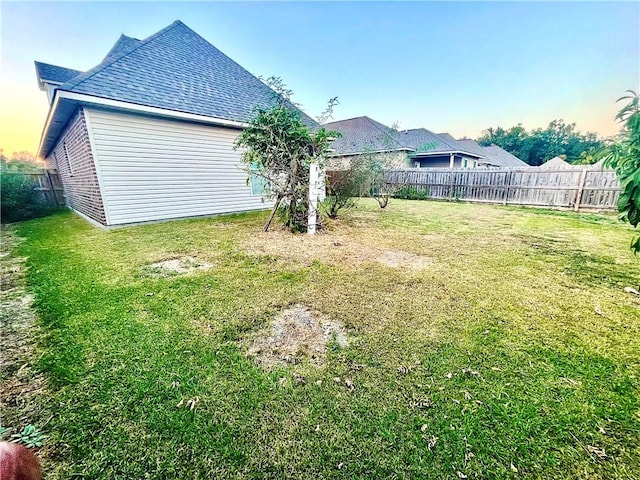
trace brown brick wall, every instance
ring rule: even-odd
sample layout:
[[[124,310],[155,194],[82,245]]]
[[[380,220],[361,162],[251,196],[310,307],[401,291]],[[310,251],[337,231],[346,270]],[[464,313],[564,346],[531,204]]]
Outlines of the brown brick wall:
[[[47,162],[56,166],[63,184],[67,205],[79,212],[106,226],[106,219],[95,166],[93,158],[83,110],[79,109],[68,124],[54,149],[47,158]]]

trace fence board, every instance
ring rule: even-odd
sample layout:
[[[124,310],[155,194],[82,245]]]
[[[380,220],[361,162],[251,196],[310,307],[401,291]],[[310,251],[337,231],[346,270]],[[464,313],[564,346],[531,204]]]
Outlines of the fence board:
[[[65,204],[64,191],[62,183],[58,173],[54,171],[47,170],[43,170],[38,172],[24,172],[2,171],[0,175],[18,175],[28,179],[32,186],[34,191],[39,193],[42,203],[52,206],[61,206]]]
[[[612,210],[616,208],[621,189],[614,170],[605,170],[595,167],[586,166],[563,169],[543,170],[535,167],[523,168],[479,168],[467,169],[429,168],[385,171],[385,180],[388,186],[411,187],[426,193],[428,199],[458,199],[471,202],[494,203],[543,207],[562,208]]]

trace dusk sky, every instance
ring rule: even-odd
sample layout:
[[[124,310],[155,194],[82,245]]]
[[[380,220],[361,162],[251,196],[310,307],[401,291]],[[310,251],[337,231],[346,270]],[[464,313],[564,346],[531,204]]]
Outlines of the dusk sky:
[[[579,130],[611,135],[619,129],[613,119],[619,106],[614,101],[628,89],[640,89],[640,3],[471,2],[352,3],[340,2],[310,3],[151,3],[27,3],[1,2],[2,51],[0,147],[7,153],[24,150],[36,152],[48,105],[45,93],[38,90],[33,60],[37,60],[84,71],[98,64],[121,33],[143,40],[178,18],[253,74],[282,76],[307,114],[318,116],[331,96],[340,97],[334,120],[366,115],[389,125],[395,122],[402,128],[425,127],[434,131],[475,138],[487,127],[522,125],[529,129],[546,126],[551,120],[560,118],[577,124]]]

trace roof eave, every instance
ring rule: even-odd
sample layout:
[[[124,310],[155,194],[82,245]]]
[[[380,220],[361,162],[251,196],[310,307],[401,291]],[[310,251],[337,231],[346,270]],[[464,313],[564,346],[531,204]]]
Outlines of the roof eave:
[[[486,158],[482,156],[474,153],[458,150],[446,150],[442,151],[417,152],[412,155],[413,157],[424,156],[447,155],[456,154],[460,154],[475,157],[479,159]]]

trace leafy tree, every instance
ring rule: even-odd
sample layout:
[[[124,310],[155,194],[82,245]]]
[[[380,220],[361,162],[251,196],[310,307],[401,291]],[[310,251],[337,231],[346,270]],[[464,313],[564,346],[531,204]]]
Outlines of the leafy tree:
[[[627,221],[636,229],[640,221],[640,94],[628,89],[628,95],[621,97],[618,101],[629,101],[618,113],[615,119],[624,125],[619,137],[607,147],[605,157],[605,164],[615,169],[621,184],[622,190],[618,204],[618,209],[622,220]],[[640,234],[635,234],[631,242],[631,249],[636,255],[640,250]]]
[[[568,162],[573,163],[586,161],[586,152],[598,150],[604,145],[594,132],[583,134],[577,131],[575,123],[567,124],[562,120],[554,120],[544,129],[535,129],[527,132],[521,124],[507,129],[499,127],[486,129],[477,140],[480,145],[497,145],[521,159],[530,165],[537,166],[556,156],[565,155]]]
[[[302,120],[299,112],[290,100],[291,94],[279,77],[271,77],[265,81],[275,92],[276,105],[271,108],[259,108],[247,127],[236,140],[235,147],[243,149],[243,159],[250,173],[265,180],[264,196],[274,200],[274,206],[270,216],[264,227],[264,231],[268,230],[276,213],[281,217],[285,226],[294,232],[300,232],[306,229],[309,210],[308,198],[310,164],[316,162],[323,166],[328,153],[331,138],[339,134],[322,128],[312,131]],[[330,105],[337,103],[337,99],[331,99]]]
[[[326,198],[322,205],[324,211],[328,217],[333,219],[337,218],[339,210],[346,210],[355,207],[357,199],[366,194],[369,187],[369,172],[367,159],[363,155],[353,158],[345,170],[334,170],[326,173]]]
[[[35,156],[29,152],[24,151],[22,152],[14,152],[9,159],[1,148],[0,149],[0,168],[2,171],[21,172],[38,172],[42,170],[43,164],[39,162]]]

